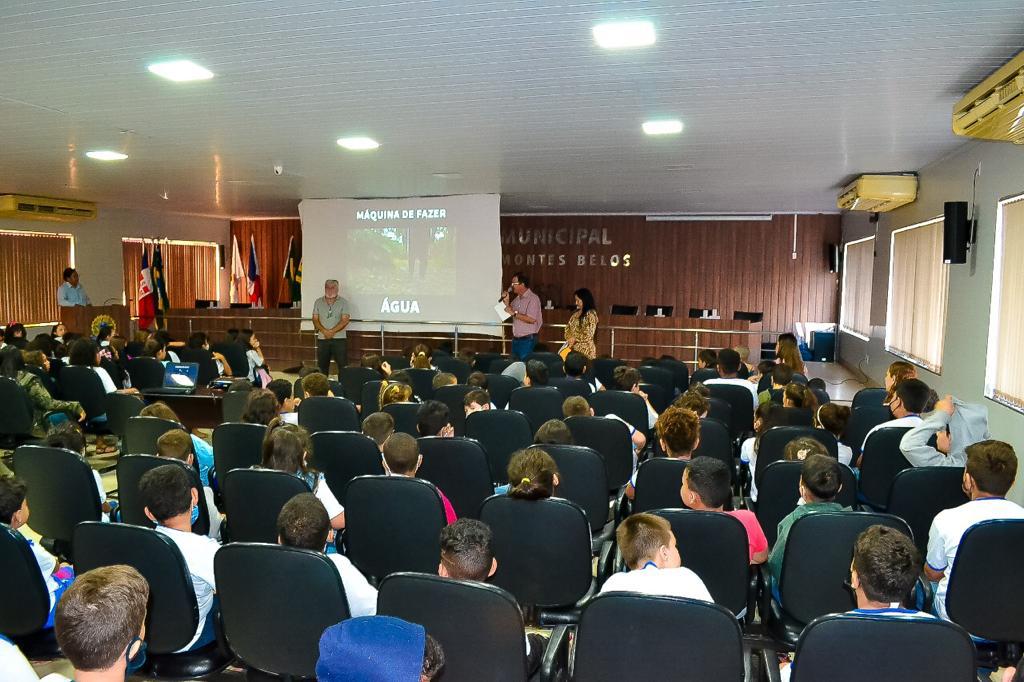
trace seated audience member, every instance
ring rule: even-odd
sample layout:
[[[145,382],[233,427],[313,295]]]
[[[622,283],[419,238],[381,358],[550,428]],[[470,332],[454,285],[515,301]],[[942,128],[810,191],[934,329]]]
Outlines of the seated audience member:
[[[52,411],[64,412],[58,419],[64,420],[69,418],[80,421],[85,420],[86,414],[80,403],[73,401],[55,400],[43,384],[39,377],[26,369],[22,353],[16,346],[10,346],[0,351],[0,376],[10,379],[22,387],[27,395],[33,411],[33,422],[31,434],[35,437],[41,437],[49,425],[46,414]]]
[[[303,493],[294,497],[284,505],[277,519],[278,543],[284,546],[293,547],[324,553],[328,544],[333,543],[335,532],[332,528],[324,505],[312,493]],[[351,562],[348,558],[341,554],[332,552],[325,555],[335,566],[341,578],[351,617],[367,616],[376,614],[377,591]]]
[[[710,407],[710,402],[708,398],[696,391],[688,390],[674,400],[671,406],[690,410],[694,412],[701,418],[707,417]]]
[[[437,369],[432,363],[432,353],[430,347],[425,344],[420,343],[415,345],[410,356],[410,367],[416,369]]]
[[[822,391],[827,393],[827,385],[824,379],[819,378],[815,377],[808,380],[808,387],[816,391]]]
[[[777,584],[781,575],[784,554],[789,531],[795,521],[808,514],[822,512],[843,511],[843,506],[833,501],[841,488],[841,478],[838,460],[822,455],[811,455],[803,461],[799,486],[800,495],[803,503],[778,523],[777,538],[768,559],[768,569],[773,582],[774,596],[778,602]]]
[[[180,358],[174,349],[185,347],[185,342],[174,340],[166,329],[157,329],[152,333],[152,337],[157,339],[165,346],[169,360],[176,363],[180,362]]]
[[[242,422],[247,423],[267,425],[278,416],[280,406],[274,393],[265,388],[250,390],[242,415]]]
[[[363,420],[362,427],[362,433],[375,441],[379,449],[383,452],[383,446],[395,431],[395,425],[394,418],[389,414],[385,412],[376,412],[370,414]]]
[[[134,568],[126,565],[112,565],[91,570],[79,576],[58,603],[55,620],[55,633],[61,652],[68,660],[74,671],[74,679],[80,682],[120,682],[135,674],[146,662],[145,623],[150,590],[147,580]]]
[[[986,440],[966,447],[967,455],[963,486],[971,501],[957,507],[940,511],[935,517],[930,528],[924,572],[929,580],[938,583],[933,602],[936,615],[948,621],[945,603],[948,584],[948,572],[953,563],[963,536],[971,526],[983,521],[995,519],[1024,519],[1024,508],[1004,498],[1014,482],[1018,466],[1017,457],[1012,446],[1002,441]]]
[[[889,405],[895,397],[895,386],[906,379],[918,379],[916,367],[912,364],[905,361],[894,361],[888,366],[884,379],[886,394],[883,400],[883,405]]]
[[[474,371],[469,376],[466,383],[470,386],[485,390],[488,388],[488,378],[486,373],[478,371]]]
[[[167,355],[166,348],[162,342],[155,338],[150,338],[145,343],[142,350],[141,357],[153,358],[166,366],[169,361]]]
[[[211,351],[208,336],[205,332],[197,331],[191,334],[186,343],[187,348],[195,350],[204,350],[210,352],[211,356],[215,362],[219,376],[230,376],[230,365],[222,353]]]
[[[943,466],[962,467],[967,461],[966,448],[970,445],[990,438],[987,421],[987,410],[981,405],[965,403],[948,395],[934,405],[934,410],[923,419],[922,423],[905,434],[901,440],[900,449],[906,459],[914,466]],[[936,438],[936,447],[930,444],[932,436]]]
[[[417,440],[406,433],[396,432],[383,445],[382,458],[385,474],[389,476],[398,476],[410,478],[415,478],[422,463],[422,456],[419,452]],[[450,501],[440,488],[437,488],[443,506],[447,524],[454,523],[458,518]]]
[[[752,383],[760,387],[762,380],[767,377],[770,380],[771,375],[776,363],[770,360],[761,360],[756,367],[757,372],[753,374],[747,379]],[[763,391],[759,395],[759,400],[763,402],[767,399],[762,397]]]
[[[587,384],[591,392],[595,392],[604,388],[596,377],[591,380],[586,377],[586,373],[589,368],[589,359],[584,355],[576,351],[570,351],[565,358],[563,365],[563,369],[566,379],[574,381],[579,381]]]
[[[50,609],[44,628],[52,628],[54,624],[54,607],[75,577],[73,569],[70,565],[61,563],[37,542],[25,536],[20,529],[26,525],[30,514],[27,498],[27,487],[20,479],[13,477],[0,478],[0,523],[6,524],[13,530],[18,532],[28,544],[35,559],[49,594]]]
[[[806,374],[803,358],[794,334],[786,333],[779,336],[776,346],[776,357],[778,362],[789,365],[796,373],[802,374]]]
[[[436,391],[443,386],[454,385],[458,383],[457,377],[453,374],[445,372],[439,372],[432,378],[432,387],[434,391]]]
[[[537,500],[553,497],[560,482],[558,469],[556,464],[549,454],[539,449],[526,449],[513,453],[507,468],[509,482],[506,494],[510,497],[529,500]],[[500,488],[497,492],[503,492]]]
[[[813,413],[817,410],[818,406],[817,398],[812,390],[806,385],[794,382],[790,382],[783,390],[783,406],[787,408],[795,408],[809,410]]]
[[[851,409],[847,406],[834,403],[826,403],[818,408],[815,414],[814,425],[830,432],[836,437],[838,448],[838,456],[840,463],[851,466],[852,458],[852,449],[841,441],[852,413]]]
[[[327,376],[319,372],[312,372],[301,379],[301,385],[303,393],[303,398],[316,397],[333,397],[333,396]]]
[[[730,385],[739,386],[750,392],[752,401],[751,410],[758,406],[758,397],[756,386],[747,380],[739,378],[738,374],[741,363],[739,354],[731,348],[725,348],[717,353],[717,368],[720,378],[710,379],[704,382],[707,386],[718,385]]]
[[[750,351],[749,347],[744,345],[734,346],[733,350],[739,355],[741,364],[740,373],[746,370],[745,377],[749,378],[750,375],[755,373],[756,368],[749,363]]]
[[[431,682],[437,678],[445,664],[444,652],[437,640],[427,634],[422,626],[389,616],[367,616],[348,619],[326,629],[320,639],[316,675],[322,682],[395,682],[402,679],[411,682]]]
[[[63,422],[50,427],[44,439],[44,444],[49,447],[66,449],[76,453],[84,458],[86,451],[86,441],[85,436],[80,427],[75,422]],[[101,518],[104,522],[109,520],[109,513],[117,506],[117,502],[107,500],[105,491],[100,474],[96,469],[91,469],[93,478],[102,510]]]
[[[378,399],[379,403],[379,409],[383,409],[387,404],[398,403],[414,402],[413,389],[411,385],[403,382],[395,381],[382,383]],[[402,374],[401,372],[396,372],[391,376],[396,376]]]
[[[308,462],[312,447],[310,435],[303,427],[285,423],[278,419],[274,419],[269,426],[262,447],[261,467],[290,473],[305,481],[313,493],[323,504],[329,515],[333,529],[342,529],[345,525],[345,517],[344,508],[329,487],[323,474],[314,470]]]
[[[731,498],[731,476],[728,466],[722,461],[710,457],[703,456],[692,459],[684,470],[680,494],[683,502],[689,509],[722,512],[734,517],[741,522],[747,534],[749,562],[754,565],[766,562],[768,555],[768,542],[757,518],[752,511],[744,510],[723,511]]]
[[[525,385],[526,373],[526,366],[524,362],[520,361],[513,362],[500,373],[504,376],[510,376],[520,383]]]
[[[249,368],[246,378],[255,385],[259,386],[263,385],[265,378],[260,375],[266,374],[268,370],[262,350],[261,343],[252,329],[244,329],[239,331],[236,342],[240,344],[245,352]]]
[[[392,372],[390,364],[379,354],[366,354],[361,358],[360,365],[362,367],[372,369],[377,372],[382,380],[386,380]]]
[[[802,436],[789,441],[784,448],[784,461],[805,461],[809,456],[813,455],[830,456],[828,450],[821,442],[814,438],[809,436]]]
[[[428,400],[421,405],[417,411],[417,433],[421,436],[435,436],[448,438],[454,436],[454,428],[450,422],[450,413],[446,404],[436,400]]]
[[[925,383],[917,379],[906,379],[895,386],[895,396],[889,404],[893,419],[873,427],[867,434],[862,445],[862,452],[870,436],[878,430],[888,428],[911,428],[919,426],[923,423],[921,415],[929,399],[930,389]],[[860,467],[860,458],[856,464]]]
[[[213,470],[214,464],[213,450],[210,444],[202,438],[194,434],[190,434],[192,445],[192,450],[198,463],[200,478],[203,486],[212,486],[210,479],[210,474]],[[143,408],[140,412],[140,416],[154,417],[164,419],[182,424],[181,420],[173,410],[164,401],[157,401]]]
[[[524,386],[547,386],[549,382],[549,368],[543,361],[533,359],[526,362],[526,375],[523,381]]]
[[[243,378],[235,378],[230,384],[227,390],[228,393],[241,392],[251,392],[255,388],[250,380]]]
[[[688,391],[697,393],[703,397],[710,399],[711,395],[710,391],[704,383],[705,382],[694,382],[689,386]]]
[[[186,432],[177,429],[166,432],[157,439],[157,456],[180,460],[190,467],[195,467],[195,459],[192,438]],[[208,537],[215,539],[220,539],[220,529],[223,519],[216,505],[212,488],[207,484],[203,484],[203,490],[208,514],[209,526]]]
[[[754,436],[746,439],[741,445],[740,452],[740,460],[748,465],[750,483],[750,494],[752,501],[757,501],[758,491],[755,477],[757,456],[761,438],[770,428],[783,424],[781,408],[778,404],[770,402],[760,403],[755,411],[753,420]]]
[[[298,424],[298,415],[297,410],[300,400],[293,397],[293,383],[284,379],[276,379],[268,383],[266,388],[274,394],[278,404],[278,415],[285,423],[294,424]]]
[[[655,430],[659,444],[667,457],[673,459],[690,460],[693,452],[699,445],[700,437],[700,420],[696,413],[690,410],[673,406],[667,409],[658,419],[655,425]],[[633,472],[625,491],[626,496],[630,499],[634,499],[637,480],[637,471]]]
[[[648,513],[632,514],[623,520],[616,532],[617,546],[629,571],[612,574],[601,587],[601,593],[612,592],[634,592],[657,596],[672,596],[688,598],[710,602],[714,601],[700,577],[691,570],[682,566],[676,540],[668,521],[660,516]]]
[[[22,323],[16,322],[10,322],[4,330],[3,341],[0,345],[0,349],[8,347],[13,347],[21,350],[25,348],[28,342],[26,336],[26,328]]]
[[[639,372],[636,368],[625,366],[616,366],[613,372],[613,378],[617,389],[623,391],[630,392],[639,396],[643,399],[646,406],[648,417],[648,428],[653,428],[658,418],[658,414],[654,409],[646,393],[640,389],[641,377]],[[640,425],[632,425],[638,428]]]
[[[711,349],[702,349],[698,352],[697,361],[697,369],[716,369],[718,360],[716,351]]]
[[[769,388],[759,393],[758,396],[759,403],[764,403],[772,401],[772,391],[777,390],[783,390],[792,382],[792,378],[795,372],[789,365],[780,363],[773,364],[771,368],[766,374],[771,376],[771,383]]]
[[[572,396],[563,401],[563,414],[564,418],[576,416],[594,416],[594,410],[590,406],[588,401],[583,396]],[[604,417],[614,419],[623,423],[629,430],[631,440],[633,447],[634,465],[635,467],[637,455],[647,445],[646,436],[640,431],[621,418],[613,414],[609,414]]]
[[[493,554],[491,529],[479,520],[464,518],[442,529],[440,536],[440,561],[437,573],[443,577],[461,581],[486,582],[497,570],[497,561]],[[526,636],[527,676],[532,677],[539,667],[547,639],[543,635],[532,633]]]
[[[474,389],[466,393],[463,400],[464,410],[465,416],[480,411],[495,409],[491,401],[489,393],[483,389]]]
[[[565,422],[557,419],[553,419],[547,421],[540,426],[537,431],[534,438],[534,444],[560,444],[571,445],[574,443],[572,434]]]
[[[214,556],[220,547],[218,542],[208,537],[195,535],[191,531],[199,493],[192,485],[188,475],[180,466],[164,465],[147,471],[140,479],[139,492],[146,516],[156,524],[156,531],[165,535],[177,545],[185,562],[193,584],[199,611],[199,623],[193,639],[178,652],[197,650],[216,640],[214,626],[215,614],[219,607],[215,594]]]

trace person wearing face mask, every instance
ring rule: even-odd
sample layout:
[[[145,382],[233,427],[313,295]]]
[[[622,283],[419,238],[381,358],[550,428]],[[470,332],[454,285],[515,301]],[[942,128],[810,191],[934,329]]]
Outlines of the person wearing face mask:
[[[906,459],[914,466],[939,466],[964,467],[967,461],[966,448],[975,443],[988,439],[990,435],[987,423],[987,410],[981,405],[966,403],[948,395],[936,403],[934,411],[927,415],[922,422],[904,435],[900,443],[900,449]],[[931,445],[932,436],[936,439],[935,447]]]
[[[931,396],[931,390],[924,382],[917,379],[906,379],[895,385],[893,398],[888,406],[893,418],[874,427],[866,435],[861,448],[863,452],[871,435],[880,429],[891,428],[913,428],[922,425],[921,414],[925,409]],[[861,465],[861,458],[857,459],[857,467]]]
[[[184,462],[189,468],[195,467],[196,458],[193,442],[193,437],[182,429],[172,429],[161,435],[158,439],[156,444],[158,456],[176,460]],[[209,485],[204,483],[202,492],[205,499],[209,525],[208,537],[219,540],[223,516],[217,508],[213,491]],[[196,506],[192,522],[193,526],[198,519],[199,507]]]
[[[136,569],[126,565],[113,565],[91,570],[82,574],[68,590],[58,604],[56,612],[56,637],[62,653],[70,662],[74,670],[74,679],[80,682],[121,682],[141,668],[146,662],[145,621],[150,590],[147,581]]]

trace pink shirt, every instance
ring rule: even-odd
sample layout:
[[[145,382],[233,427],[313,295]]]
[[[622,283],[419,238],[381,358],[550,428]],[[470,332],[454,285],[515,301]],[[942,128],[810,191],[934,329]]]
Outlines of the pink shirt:
[[[542,306],[539,296],[531,290],[527,289],[509,304],[514,312],[523,314],[535,320],[533,324],[514,318],[512,324],[513,337],[529,336],[538,333],[542,325]]]
[[[458,520],[455,510],[447,497],[439,488],[438,492],[441,498],[443,505],[446,518],[446,524],[450,525]]]
[[[768,543],[765,535],[754,513],[748,510],[736,510],[723,512],[739,520],[743,525],[747,533],[748,541],[749,559],[753,560],[754,554],[768,550]]]

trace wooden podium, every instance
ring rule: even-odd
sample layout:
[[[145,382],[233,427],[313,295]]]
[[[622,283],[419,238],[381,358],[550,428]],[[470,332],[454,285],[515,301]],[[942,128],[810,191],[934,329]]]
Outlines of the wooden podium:
[[[91,328],[93,321],[97,316],[106,315],[113,319],[116,326],[116,333],[130,339],[131,335],[129,310],[125,305],[119,304],[99,306],[76,306],[60,307],[60,321],[64,323],[68,331],[88,336],[92,335]]]

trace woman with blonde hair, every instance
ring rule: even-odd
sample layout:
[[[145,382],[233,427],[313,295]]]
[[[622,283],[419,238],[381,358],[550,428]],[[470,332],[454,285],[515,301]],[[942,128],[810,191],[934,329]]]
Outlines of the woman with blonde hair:
[[[406,402],[411,402],[413,395],[412,387],[407,384],[399,382],[386,382],[382,384],[378,400],[381,411],[387,404]]]
[[[908,379],[918,379],[916,367],[910,363],[905,361],[894,361],[889,366],[885,375],[885,384],[886,394],[883,401],[884,406],[890,404],[895,396],[895,387],[902,381]]]
[[[414,346],[410,358],[410,364],[412,368],[419,369],[436,369],[432,364],[432,352],[429,346],[421,343]]]
[[[795,340],[788,337],[780,337],[776,347],[776,357],[778,361],[791,367],[795,373],[806,375],[805,366],[799,349]]]

